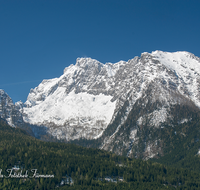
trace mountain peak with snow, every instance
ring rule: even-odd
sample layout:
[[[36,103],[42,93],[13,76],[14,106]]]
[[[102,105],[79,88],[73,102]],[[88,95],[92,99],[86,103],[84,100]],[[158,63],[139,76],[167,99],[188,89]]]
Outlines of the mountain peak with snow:
[[[82,68],[89,67],[95,67],[97,66],[100,67],[104,65],[95,59],[89,58],[77,58],[75,66],[80,67],[84,67]]]
[[[0,89],[0,93],[1,95],[6,94],[8,94],[2,89]]]
[[[195,102],[200,107],[199,86],[200,63],[197,58],[186,52],[178,52],[170,53],[157,50],[151,53],[142,53],[140,57],[135,57],[127,62],[121,61],[114,63],[109,63],[103,64],[96,60],[91,58],[77,58],[76,64],[65,68],[63,75],[58,78],[47,80],[43,80],[39,86],[31,90],[25,103],[24,114],[24,121],[37,125],[49,126],[53,123],[57,126],[64,126],[68,131],[75,126],[78,128],[77,134],[81,133],[86,138],[95,138],[100,135],[113,120],[118,112],[122,107],[126,100],[133,99],[130,103],[132,105],[140,98],[151,83],[162,78],[167,85],[165,88],[172,88],[172,80],[173,82],[173,88],[183,95]],[[78,135],[73,137],[72,132],[69,132],[66,138],[79,138]],[[87,126],[88,130],[86,133],[83,126]],[[50,129],[54,131],[56,129]]]
[[[143,52],[140,57],[137,56],[127,61],[120,61],[116,63],[112,63],[108,62],[104,64],[92,58],[78,58],[75,64],[72,64],[64,69],[64,73],[59,77],[42,81],[37,87],[30,90],[26,103],[19,102],[14,105],[10,100],[3,90],[0,90],[1,104],[0,113],[6,113],[1,110],[9,110],[5,117],[11,126],[14,122],[18,124],[21,122],[20,117],[27,123],[37,126],[37,137],[39,133],[38,130],[43,127],[44,131],[58,139],[70,140],[89,139],[100,139],[102,149],[118,152],[126,149],[128,155],[133,155],[133,150],[137,150],[137,145],[143,126],[147,126],[152,129],[157,130],[161,129],[165,124],[172,126],[179,124],[183,121],[187,122],[192,120],[192,116],[178,115],[180,116],[173,115],[175,108],[184,105],[190,112],[200,108],[200,59],[191,53],[182,51],[178,52],[165,52],[157,50],[151,53]],[[154,142],[147,141],[143,142],[145,149],[143,150],[146,157],[153,157],[159,149],[155,147],[159,139],[154,139]],[[154,153],[149,149],[154,146]],[[7,104],[1,102],[11,102]],[[18,110],[21,114],[16,114]],[[129,120],[129,125],[125,124]]]

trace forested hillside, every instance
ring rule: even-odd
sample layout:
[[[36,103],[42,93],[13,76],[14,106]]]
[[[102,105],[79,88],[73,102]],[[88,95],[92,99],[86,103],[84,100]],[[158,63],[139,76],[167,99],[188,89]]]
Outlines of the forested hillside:
[[[23,130],[16,128],[9,127],[2,119],[0,125],[0,169],[2,169],[0,181],[0,189],[83,189],[121,189],[200,189],[200,173],[181,168],[177,169],[148,161],[144,161],[137,159],[131,159],[124,157],[116,156],[115,154],[96,149],[89,149],[70,144],[50,142],[43,142],[28,135]],[[37,169],[38,177],[34,176],[34,172],[31,172],[31,169]],[[14,168],[10,176],[6,169]],[[21,172],[21,177],[16,177],[17,175]],[[44,175],[51,176],[44,178]],[[25,176],[26,170],[27,172],[27,176]]]
[[[200,159],[199,155],[200,143],[200,113],[198,112],[195,114],[193,114],[192,120],[186,123],[183,123],[179,125],[164,128],[163,127],[161,136],[163,140],[164,144],[163,146],[165,146],[164,156],[160,156],[159,159],[154,159],[152,160],[169,166],[173,166],[181,168],[184,168],[192,170],[199,172],[200,170]],[[185,114],[187,114],[187,110],[186,111],[185,109]],[[180,113],[180,114],[184,114],[184,113]]]

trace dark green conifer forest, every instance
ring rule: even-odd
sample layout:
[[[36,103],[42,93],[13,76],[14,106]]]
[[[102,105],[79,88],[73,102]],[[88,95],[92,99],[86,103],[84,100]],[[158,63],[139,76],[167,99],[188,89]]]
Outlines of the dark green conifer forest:
[[[118,156],[112,153],[96,149],[86,148],[71,144],[52,142],[44,142],[30,136],[24,131],[18,128],[13,128],[9,126],[2,119],[0,122],[0,167],[1,171],[0,184],[0,189],[6,190],[9,189],[46,189],[97,190],[113,190],[146,189],[150,190],[161,189],[200,189],[200,173],[194,167],[196,162],[199,163],[199,156],[190,161],[195,163],[189,167],[190,162],[182,168],[181,167],[184,162],[178,163],[177,167],[173,166],[169,166],[165,160],[170,159],[166,157],[162,164],[151,161],[143,161],[139,159],[131,159],[126,157]],[[13,167],[18,168],[18,174],[21,170],[21,177],[17,178],[14,169],[12,172],[12,176],[10,176],[6,169],[12,169]],[[52,177],[36,177],[30,169],[37,169],[37,175],[50,176]],[[27,170],[27,176],[24,175]]]

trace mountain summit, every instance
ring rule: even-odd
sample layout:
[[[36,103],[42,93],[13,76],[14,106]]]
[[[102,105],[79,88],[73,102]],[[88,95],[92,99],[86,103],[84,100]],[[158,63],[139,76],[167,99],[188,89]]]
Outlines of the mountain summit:
[[[148,158],[154,157],[159,154],[163,154],[163,150],[160,145],[163,141],[159,135],[158,131],[168,126],[173,126],[192,121],[194,113],[198,112],[200,105],[200,58],[188,52],[176,52],[172,53],[159,51],[155,51],[151,53],[142,53],[140,57],[136,57],[126,62],[122,61],[113,64],[109,63],[103,64],[94,59],[88,58],[78,58],[75,65],[71,65],[65,68],[63,75],[58,78],[47,80],[43,80],[39,86],[31,90],[21,112],[24,121],[30,124],[45,128],[46,132],[56,138],[70,141],[84,139],[89,141],[96,139],[97,144],[95,146],[121,154],[126,154],[129,156]],[[188,110],[186,114],[180,114],[183,107]]]

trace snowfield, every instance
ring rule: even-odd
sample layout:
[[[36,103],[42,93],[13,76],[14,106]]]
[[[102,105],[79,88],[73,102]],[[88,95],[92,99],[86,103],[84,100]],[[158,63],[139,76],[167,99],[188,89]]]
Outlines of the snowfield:
[[[93,95],[86,93],[79,93],[77,94],[73,91],[68,94],[65,93],[65,88],[59,87],[52,95],[48,97],[43,101],[34,106],[28,108],[24,108],[24,112],[28,117],[24,118],[26,122],[33,124],[37,124],[39,123],[43,124],[44,121],[52,122],[58,125],[64,125],[65,122],[75,118],[79,119],[79,122],[84,122],[84,118],[89,118],[94,123],[99,120],[103,120],[107,126],[111,120],[114,112],[116,101],[111,103],[112,96],[106,96],[102,94],[97,95]]]

